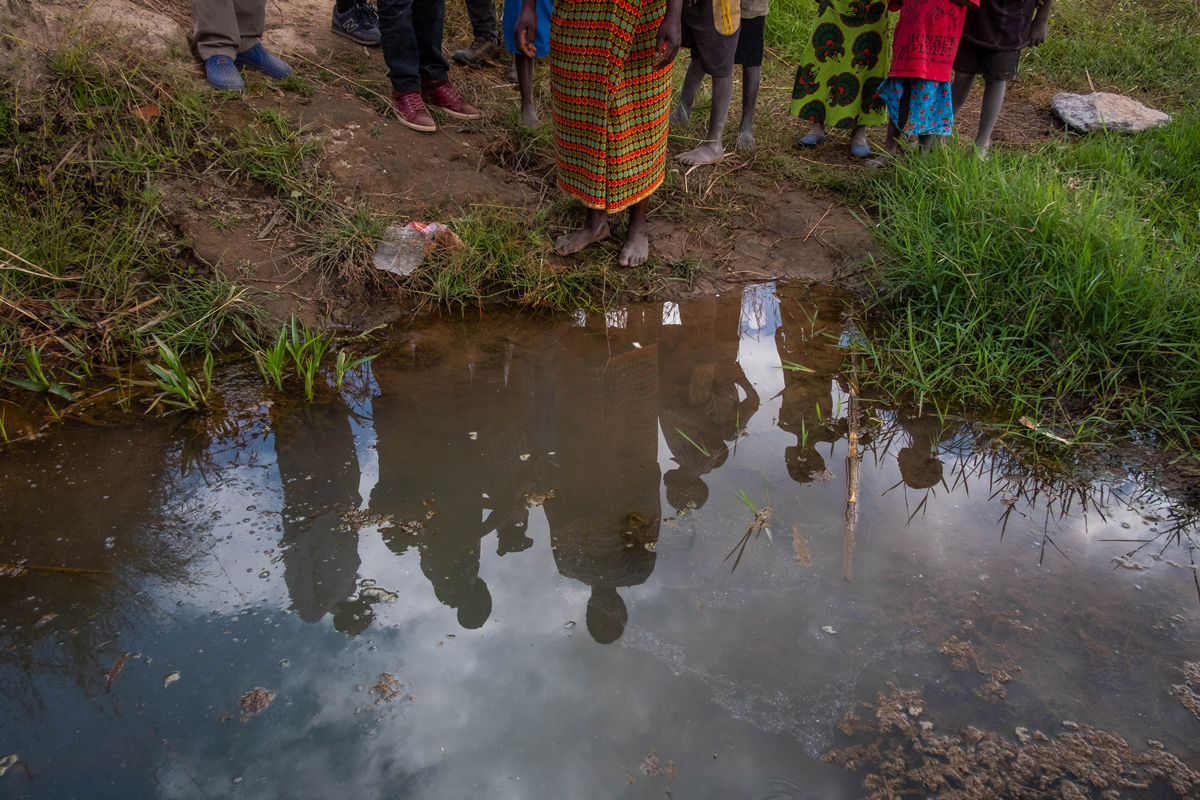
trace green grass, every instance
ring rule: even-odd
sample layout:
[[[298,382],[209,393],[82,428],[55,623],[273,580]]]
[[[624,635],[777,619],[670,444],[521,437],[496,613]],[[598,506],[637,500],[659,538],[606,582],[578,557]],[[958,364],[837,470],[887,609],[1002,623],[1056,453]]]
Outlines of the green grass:
[[[1041,75],[1068,91],[1090,91],[1088,76],[1096,89],[1134,94],[1147,101],[1170,109],[1198,107],[1194,76],[1200,73],[1200,11],[1193,3],[1176,0],[1156,0],[1137,2],[1130,0],[1060,0],[1055,4],[1047,43],[1025,51],[1024,70]]]
[[[1200,237],[1196,224],[1200,193],[1200,119],[1188,114],[1167,128],[1134,137],[1093,135],[1078,145],[1054,144],[1035,154],[997,151],[984,163],[963,149],[947,148],[924,159],[907,158],[879,182],[880,216],[877,236],[887,253],[873,287],[875,307],[891,314],[880,335],[863,344],[874,358],[876,383],[884,388],[957,405],[993,405],[1013,413],[1073,422],[1106,419],[1137,429],[1153,428],[1171,438],[1187,438],[1200,430]]]
[[[127,358],[145,350],[153,333],[183,352],[232,342],[234,333],[246,334],[252,313],[244,293],[192,258],[164,217],[156,181],[161,177],[204,168],[213,146],[205,131],[212,101],[171,77],[153,73],[133,55],[112,44],[70,37],[48,63],[53,79],[40,90],[0,83],[0,139],[7,149],[0,163],[0,296],[6,300],[0,313],[0,373],[23,370],[17,363],[30,347],[44,348],[50,365],[76,361],[87,372],[93,363]]]
[[[475,211],[455,221],[453,229],[463,241],[463,246],[450,251],[435,251],[414,274],[415,289],[440,304],[459,307],[474,306],[487,301],[504,301],[527,307],[547,310],[600,309],[605,298],[622,286],[603,262],[588,258],[577,258],[570,269],[553,269],[549,262],[552,240],[545,214],[539,213],[532,219],[514,210]]]

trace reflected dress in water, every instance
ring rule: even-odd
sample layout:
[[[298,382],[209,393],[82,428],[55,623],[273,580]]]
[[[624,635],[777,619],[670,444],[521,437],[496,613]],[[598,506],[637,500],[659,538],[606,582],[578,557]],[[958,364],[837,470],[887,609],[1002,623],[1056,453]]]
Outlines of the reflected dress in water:
[[[704,297],[691,299],[679,305],[680,325],[662,325],[659,343],[659,412],[662,432],[674,460],[679,466],[663,475],[667,500],[674,509],[701,508],[708,499],[709,489],[701,477],[724,464],[734,443],[759,407],[760,398],[738,363],[741,298],[736,294],[723,297]],[[739,386],[746,396],[739,400]]]
[[[557,495],[545,503],[556,564],[561,574],[592,587],[586,617],[589,634],[603,645],[621,637],[629,615],[618,588],[643,584],[654,570],[656,554],[645,546],[658,541],[661,511],[657,454],[660,308],[654,305],[644,309],[629,309],[624,328],[604,329],[602,316],[595,326],[571,328],[563,338],[558,372],[557,401],[561,470]]]
[[[285,579],[292,605],[302,620],[314,624],[333,611],[336,628],[358,635],[370,624],[371,616],[367,606],[351,611],[340,606],[354,593],[360,563],[357,532],[341,530],[337,511],[357,508],[361,501],[359,493],[360,471],[347,406],[340,398],[333,402],[308,405],[301,411],[283,411],[280,405],[272,406],[271,411],[276,460],[283,492],[283,536],[281,542]]]

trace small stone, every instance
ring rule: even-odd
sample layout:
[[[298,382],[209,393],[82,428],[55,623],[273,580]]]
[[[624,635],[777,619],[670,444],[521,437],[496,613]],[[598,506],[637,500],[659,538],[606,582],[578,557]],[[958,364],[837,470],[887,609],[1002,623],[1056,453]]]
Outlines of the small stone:
[[[180,679],[180,674],[177,670],[165,676],[163,680],[163,687],[165,688],[172,684]]]
[[[1024,727],[1016,727],[1015,732],[1017,737],[1022,744],[1027,744],[1033,739],[1029,734],[1028,729]]]
[[[1087,95],[1060,93],[1054,96],[1051,106],[1053,111],[1071,129],[1085,133],[1104,130],[1134,133],[1162,126],[1171,121],[1171,115],[1150,108],[1131,98],[1107,92],[1095,92]]]
[[[1077,731],[1081,729],[1078,723],[1070,720],[1062,721],[1062,726],[1067,729],[1073,731]]]

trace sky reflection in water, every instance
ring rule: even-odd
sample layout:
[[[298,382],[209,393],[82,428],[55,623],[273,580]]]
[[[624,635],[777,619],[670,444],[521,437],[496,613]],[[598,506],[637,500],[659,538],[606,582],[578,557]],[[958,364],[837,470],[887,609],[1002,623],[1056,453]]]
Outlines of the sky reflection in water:
[[[194,431],[175,418],[70,433],[0,458],[5,561],[113,570],[111,579],[32,573],[0,580],[0,749],[20,755],[0,791],[15,797],[322,797],[523,798],[764,797],[769,787],[808,786],[808,797],[858,797],[860,779],[820,763],[820,753],[844,742],[834,721],[890,682],[923,687],[936,724],[1056,729],[1065,718],[1116,731],[1138,744],[1151,735],[1194,763],[1200,723],[1163,690],[1200,651],[1200,613],[1189,553],[1174,547],[1148,570],[1116,569],[1111,559],[1136,545],[1100,541],[1149,537],[1162,529],[1163,500],[1127,478],[1072,479],[1034,474],[972,423],[862,403],[857,535],[845,536],[850,388],[842,300],[826,292],[758,286],[739,295],[633,306],[604,316],[431,321],[397,335],[341,397],[305,407],[270,402],[254,377],[227,375],[226,408]],[[729,555],[753,517],[735,491],[773,510],[772,537],[751,538],[735,572]],[[974,642],[983,663],[956,672],[937,646],[953,635]],[[987,695],[979,669],[1006,664],[1015,675],[1003,698]],[[276,693],[271,706],[243,721],[237,699],[258,685]],[[404,685],[389,701],[370,690],[387,671]],[[648,775],[641,767],[653,747],[666,775]],[[122,652],[132,654],[105,692],[106,676]]]

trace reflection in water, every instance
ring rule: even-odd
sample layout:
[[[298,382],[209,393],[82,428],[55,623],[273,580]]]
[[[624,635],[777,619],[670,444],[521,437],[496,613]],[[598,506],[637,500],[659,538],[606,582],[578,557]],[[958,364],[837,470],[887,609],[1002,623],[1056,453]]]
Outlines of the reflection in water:
[[[831,444],[846,436],[845,410],[835,405],[832,387],[847,355],[845,348],[839,346],[841,300],[826,294],[807,302],[788,294],[779,298],[780,324],[775,333],[775,342],[783,373],[784,385],[779,416],[779,427],[797,437],[797,443],[786,448],[784,455],[788,473],[797,483],[827,480],[830,476],[823,457],[816,448],[819,443]]]
[[[708,499],[709,489],[701,477],[724,464],[732,446],[746,428],[760,404],[759,396],[738,362],[739,335],[742,301],[738,295],[698,298],[682,304],[677,310],[672,324],[663,326],[660,334],[659,387],[660,395],[659,424],[677,467],[663,475],[667,501],[674,509],[701,508]]]
[[[562,339],[557,397],[561,471],[557,495],[544,504],[558,571],[591,587],[586,616],[588,632],[602,645],[620,638],[629,619],[626,606],[616,589],[643,584],[654,569],[656,556],[651,546],[658,540],[661,514],[657,455],[661,316],[658,306],[629,309],[622,328],[603,329],[604,318],[584,327],[570,328]]]
[[[332,611],[336,629],[357,635],[370,626],[370,608],[360,601],[352,606],[345,604],[354,592],[359,565],[357,532],[340,524],[337,512],[357,508],[361,501],[358,493],[360,474],[347,405],[339,399],[332,402],[305,406],[302,410],[281,411],[279,404],[271,408],[276,457],[283,497],[281,544],[286,582],[294,609],[304,622],[315,623]]]
[[[390,341],[349,408],[341,402],[266,406],[258,378],[218,383],[229,413],[131,420],[128,429],[76,432],[25,448],[0,450],[3,561],[112,570],[103,580],[37,572],[0,578],[0,739],[21,757],[0,788],[15,797],[76,797],[100,785],[123,797],[220,797],[236,791],[311,799],[352,794],[431,798],[492,797],[689,797],[816,796],[848,800],[862,795],[860,780],[827,769],[818,756],[838,743],[834,722],[887,684],[923,687],[934,729],[1055,730],[1064,718],[1120,731],[1132,742],[1154,738],[1195,761],[1195,719],[1164,686],[1176,684],[1200,634],[1192,515],[1136,478],[1029,468],[1018,442],[985,424],[862,399],[849,443],[855,370],[844,348],[841,301],[818,290],[761,286],[743,295],[647,305],[572,319],[505,316],[422,322]],[[755,540],[735,574],[722,561],[750,519],[735,491],[761,497],[772,506],[774,537]],[[1004,699],[980,700],[981,669],[1012,663]],[[257,686],[277,693],[269,709],[238,725],[238,699]],[[978,652],[981,662],[956,671],[940,647],[954,635]],[[678,776],[637,771],[652,747]],[[383,672],[403,691],[370,691]],[[374,449],[354,442],[369,423]],[[590,636],[570,634],[583,613]],[[124,666],[105,693],[113,664]]]

